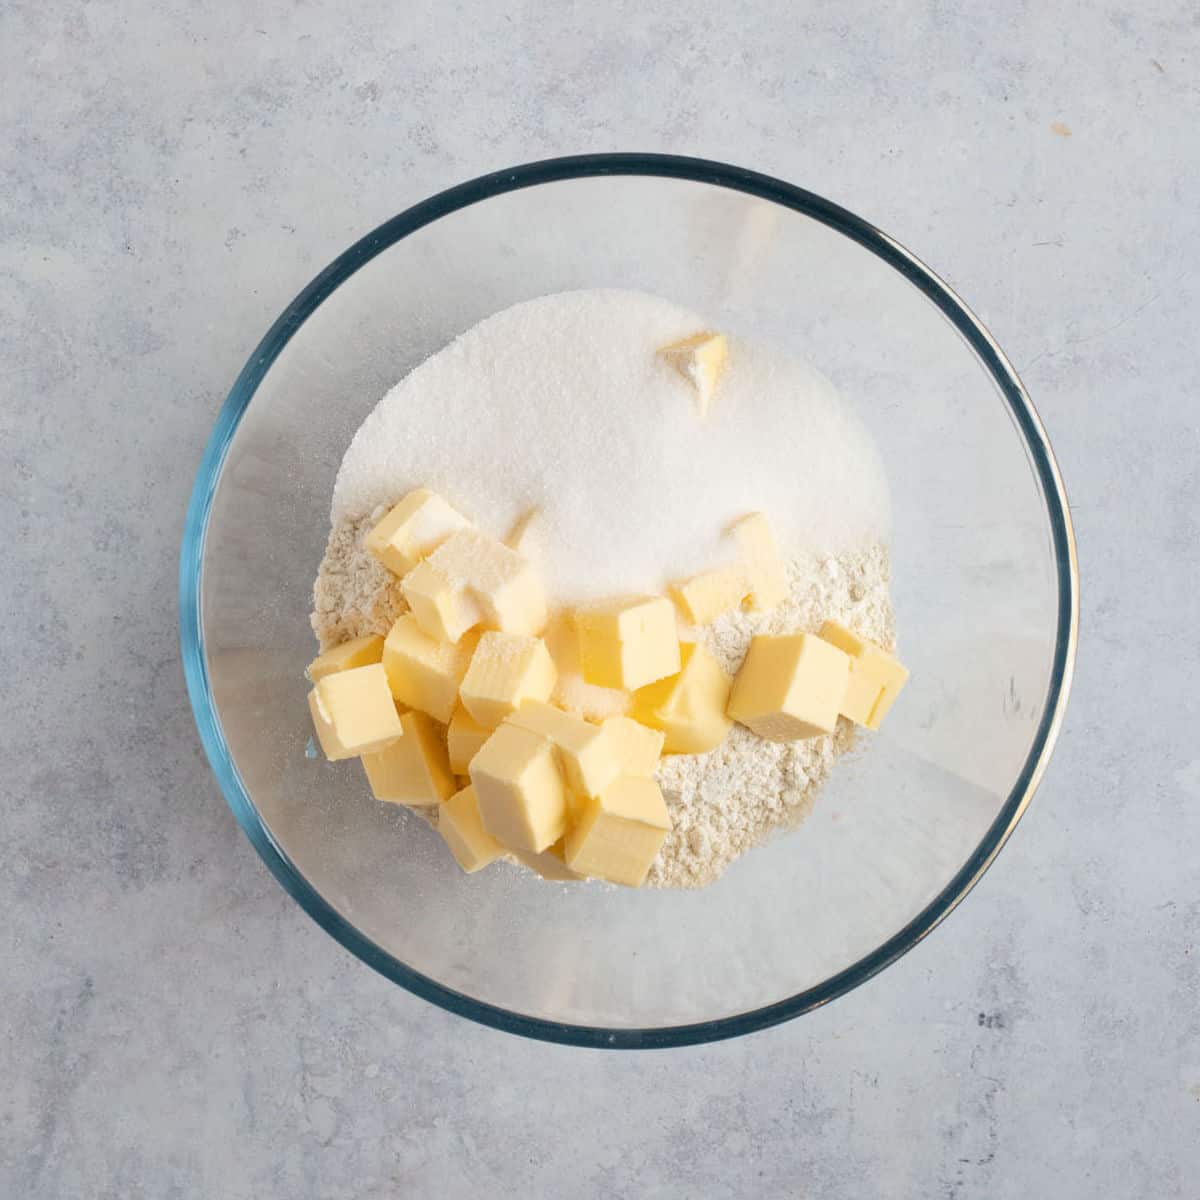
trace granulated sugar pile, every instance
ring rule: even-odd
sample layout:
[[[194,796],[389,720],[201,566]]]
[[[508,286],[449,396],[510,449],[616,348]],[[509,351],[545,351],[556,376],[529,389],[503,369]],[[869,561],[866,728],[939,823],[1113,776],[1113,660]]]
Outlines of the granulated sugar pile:
[[[621,593],[650,591],[712,565],[721,556],[720,533],[738,514],[766,511],[782,546],[836,553],[881,538],[889,522],[886,482],[873,444],[853,412],[813,367],[733,336],[717,399],[705,421],[697,419],[693,389],[654,350],[707,325],[703,317],[657,298],[622,290],[560,293],[516,305],[481,322],[408,374],[364,421],[345,456],[333,490],[332,523],[360,518],[418,485],[434,490],[489,533],[500,537],[525,510],[538,506],[547,593],[561,604]]]
[[[566,605],[588,598],[663,590],[667,583],[730,559],[720,532],[746,511],[766,512],[789,563],[789,597],[768,614],[730,613],[695,635],[734,673],[754,633],[813,631],[832,618],[891,650],[895,642],[889,591],[887,486],[875,448],[859,421],[820,373],[771,349],[730,336],[728,364],[708,418],[697,418],[691,386],[654,354],[659,346],[708,326],[703,317],[641,293],[605,290],[556,294],[515,306],[484,320],[413,371],[387,394],[358,430],[338,473],[332,508],[333,529],[314,589],[313,627],[323,649],[367,632],[385,634],[406,606],[397,581],[368,554],[362,542],[383,507],[419,485],[435,490],[488,533],[501,537],[519,516],[536,507],[539,557],[551,602]],[[708,754],[664,757],[658,775],[674,826],[649,874],[649,886],[704,886],[775,828],[797,824],[811,808],[816,791],[854,735],[845,721],[835,734],[787,744],[768,743],[736,723],[724,743]],[[556,701],[594,716],[604,709],[605,693],[576,684]]]

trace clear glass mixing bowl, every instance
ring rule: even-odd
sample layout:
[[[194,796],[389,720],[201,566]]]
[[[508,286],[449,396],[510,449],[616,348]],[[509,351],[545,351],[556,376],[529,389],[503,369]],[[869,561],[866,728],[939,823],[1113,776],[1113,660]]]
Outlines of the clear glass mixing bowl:
[[[285,888],[337,940],[382,974],[445,1008],[499,1028],[556,1041],[620,1048],[675,1045],[739,1035],[808,1011],[861,983],[917,943],[971,888],[1012,831],[1043,771],[1066,705],[1076,637],[1078,577],[1064,489],[1043,430],[1016,373],[985,330],[943,282],[882,232],[823,198],[764,176],[716,163],[667,156],[613,155],[552,160],[490,175],[428,199],[367,235],[318,275],[271,328],[239,376],[210,438],[187,517],[181,564],[182,651],[195,717],[215,774],[240,824]],[[305,757],[310,733],[303,668],[315,651],[308,624],[312,581],[324,547],[334,473],[357,425],[400,376],[481,318],[516,302],[558,290],[603,286],[644,289],[710,315],[715,325],[764,338],[817,364],[855,405],[880,445],[893,493],[894,604],[910,684],[882,730],[836,770],[806,825],[745,856],[708,890],[679,892],[546,884],[505,865],[463,877],[431,829],[402,808],[373,802],[358,767]]]

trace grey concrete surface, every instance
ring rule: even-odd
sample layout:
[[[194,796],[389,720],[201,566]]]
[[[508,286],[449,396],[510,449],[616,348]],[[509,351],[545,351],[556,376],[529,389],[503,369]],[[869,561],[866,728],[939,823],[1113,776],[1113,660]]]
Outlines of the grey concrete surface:
[[[1198,411],[1195,352],[1200,304],[1200,19],[1191,3],[903,4],[447,3],[7,2],[0,6],[0,687],[0,1195],[17,1198],[377,1198],[399,1196],[1196,1197],[1200,1190],[1200,753],[1197,732]],[[658,149],[726,158],[808,185],[874,219],[944,273],[984,318],[1021,369],[1049,426],[1072,496],[1084,581],[1081,661],[1065,732],[1043,788],[1008,849],[963,907],[923,945],[867,986],[814,1015],[741,1041],[682,1051],[615,1056],[529,1043],[465,1023],[409,996],[356,963],[285,897],[234,824],[203,761],[183,688],[176,637],[176,554],[191,477],[225,390],[265,327],[315,271],[366,229],[429,192],[488,169],[543,155],[602,149]]]

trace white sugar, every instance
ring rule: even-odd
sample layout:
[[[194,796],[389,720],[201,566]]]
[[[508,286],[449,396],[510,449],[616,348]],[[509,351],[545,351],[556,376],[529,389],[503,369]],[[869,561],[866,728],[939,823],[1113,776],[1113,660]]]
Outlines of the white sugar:
[[[332,509],[334,523],[360,518],[418,486],[430,487],[489,533],[500,536],[528,509],[538,508],[538,539],[548,592],[559,603],[624,592],[654,590],[730,556],[719,534],[734,518],[754,509],[767,512],[783,551],[834,554],[883,539],[888,525],[887,487],[877,452],[862,424],[819,371],[778,351],[731,335],[728,363],[705,420],[697,415],[694,392],[686,380],[654,354],[658,347],[712,325],[711,319],[649,295],[619,290],[588,290],[547,296],[511,307],[481,322],[411,372],[387,394],[358,430],[337,476]]]

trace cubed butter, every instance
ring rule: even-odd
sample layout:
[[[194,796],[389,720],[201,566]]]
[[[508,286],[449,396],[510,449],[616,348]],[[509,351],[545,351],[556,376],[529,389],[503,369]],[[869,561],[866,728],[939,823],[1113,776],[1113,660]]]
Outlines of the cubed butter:
[[[558,678],[552,699],[557,706],[591,720],[601,720],[608,716],[622,714],[628,710],[632,695],[626,690],[600,687],[586,682],[582,673],[579,636],[572,611],[562,611],[550,620],[543,638],[557,667]]]
[[[565,859],[568,867],[581,874],[633,887],[640,886],[671,828],[671,821],[660,789],[653,780],[623,775],[615,781],[598,797],[586,800],[579,818],[565,839]]]
[[[365,541],[368,551],[393,573],[403,576],[455,532],[468,527],[470,523],[438,495],[425,488],[419,488],[409,493],[372,528]]]
[[[756,511],[740,519],[729,528],[736,542],[749,585],[749,596],[754,609],[760,611],[774,608],[785,599],[788,593],[787,573],[773,533],[765,514]]]
[[[401,589],[420,628],[428,636],[438,641],[458,642],[463,635],[483,621],[484,613],[478,601],[465,588],[452,586],[443,574],[427,560],[419,563],[403,577]]]
[[[615,738],[610,732],[575,715],[563,711],[547,703],[526,702],[509,718],[510,723],[538,734],[547,739],[557,748],[565,780],[571,792],[586,796],[597,795],[622,772]]]
[[[837,622],[827,621],[821,628],[820,637],[850,655],[850,674],[848,687],[840,708],[840,713],[860,725],[876,731],[908,679],[908,670],[878,645],[857,635]]]
[[[677,673],[681,667],[675,610],[670,601],[661,595],[617,599],[576,609],[574,619],[579,643],[581,670],[586,682],[604,687],[633,690]]]
[[[460,688],[461,703],[474,720],[492,729],[528,700],[546,701],[551,696],[558,674],[545,643],[539,638],[489,630],[481,636]]]
[[[477,796],[483,824],[489,833],[509,849],[540,853],[564,835],[567,821],[567,793],[555,749],[548,740],[533,732],[505,723],[494,732],[470,763],[470,777]]]
[[[804,633],[794,635],[753,637],[745,660],[734,682],[728,710],[730,716],[767,740],[784,742],[833,732],[850,677],[850,656],[813,634]]]
[[[612,716],[603,721],[603,727],[614,740],[615,748],[620,765],[620,774],[648,778],[654,778],[664,747],[665,735],[661,730],[651,728],[632,718],[625,716]]]
[[[446,746],[441,729],[424,712],[410,711],[400,715],[403,737],[378,751],[363,755],[362,760],[372,792],[377,800],[417,807],[427,807],[439,804],[455,792],[456,785],[448,760]]]
[[[732,681],[712,655],[700,645],[686,644],[681,647],[682,667],[678,674],[650,685],[635,694],[633,713],[636,720],[664,732],[664,752],[693,754],[705,752],[719,745],[728,734],[732,722],[726,712],[729,701]]]
[[[536,854],[524,851],[513,851],[514,855],[519,862],[546,880],[553,881],[577,881],[586,878],[566,865],[564,845],[566,839],[560,839],[544,851]]]
[[[539,574],[528,560],[500,542],[474,530],[463,530],[450,536],[427,560],[455,587],[465,589],[482,608],[485,626],[502,631],[527,635],[541,634],[547,619],[546,601]]]
[[[438,810],[438,832],[446,843],[459,866],[467,873],[474,873],[503,855],[505,849],[487,831],[482,824],[476,794],[473,787],[467,786],[442,803]]]
[[[530,508],[521,514],[513,524],[504,540],[508,547],[530,561],[536,562],[541,550],[538,529],[540,509]]]
[[[369,635],[347,641],[319,655],[307,668],[307,677],[314,683],[335,672],[378,663],[382,661],[383,637],[378,635]]]
[[[694,627],[707,625],[724,613],[739,608],[749,593],[750,587],[745,571],[736,565],[708,570],[671,586],[670,592],[683,620]]]
[[[710,331],[702,331],[658,349],[658,354],[690,382],[695,390],[698,412],[701,417],[707,415],[715,389],[726,364],[728,347],[725,335]]]
[[[448,727],[448,752],[451,768],[457,775],[462,776],[468,773],[470,763],[491,734],[492,730],[476,722],[460,703],[455,709]]]
[[[386,673],[380,663],[335,672],[320,679],[309,693],[309,705],[318,739],[327,759],[338,760],[353,757],[381,749],[404,734],[389,687]]]
[[[467,634],[457,644],[438,641],[427,636],[420,628],[413,613],[405,613],[395,622],[384,643],[383,664],[392,695],[406,707],[422,711],[444,724],[450,721],[458,696],[458,690],[466,673],[478,639],[475,634]]]

